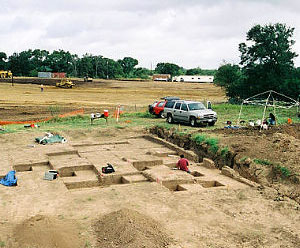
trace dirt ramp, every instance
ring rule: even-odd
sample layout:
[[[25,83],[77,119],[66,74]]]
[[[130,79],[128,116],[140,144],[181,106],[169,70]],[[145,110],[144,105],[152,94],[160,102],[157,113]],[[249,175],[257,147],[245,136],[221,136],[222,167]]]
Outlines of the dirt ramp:
[[[114,248],[118,247],[127,248],[134,248],[138,247],[149,248],[155,248],[168,247],[168,245],[172,243],[172,239],[164,232],[160,224],[154,220],[133,210],[127,209],[121,209],[121,210],[114,212],[104,216],[100,219],[95,222],[94,227],[97,236],[98,246],[96,247],[107,248]]]
[[[16,226],[14,233],[14,239],[16,243],[17,247],[21,247],[28,248],[26,247],[45,248],[80,248],[84,247],[84,243],[81,239],[76,223],[70,221],[47,217],[47,216],[38,215],[26,220],[22,223]]]

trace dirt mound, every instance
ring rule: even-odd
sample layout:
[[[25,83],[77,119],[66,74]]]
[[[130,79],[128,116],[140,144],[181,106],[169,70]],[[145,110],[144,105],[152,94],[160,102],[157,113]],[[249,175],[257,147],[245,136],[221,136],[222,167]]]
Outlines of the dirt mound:
[[[22,223],[16,226],[13,234],[15,242],[19,245],[15,247],[25,247],[48,248],[73,248],[77,247],[79,248],[83,247],[83,242],[80,238],[79,230],[76,228],[76,224],[74,222],[65,220],[61,220],[40,215],[38,215],[26,220]]]
[[[166,247],[172,242],[171,238],[166,235],[162,229],[161,225],[154,220],[135,211],[127,209],[121,209],[121,210],[114,212],[104,216],[100,219],[94,224],[94,228],[96,232],[99,247],[104,248],[114,248],[118,247],[127,248],[134,248],[138,247],[149,248],[155,248]]]

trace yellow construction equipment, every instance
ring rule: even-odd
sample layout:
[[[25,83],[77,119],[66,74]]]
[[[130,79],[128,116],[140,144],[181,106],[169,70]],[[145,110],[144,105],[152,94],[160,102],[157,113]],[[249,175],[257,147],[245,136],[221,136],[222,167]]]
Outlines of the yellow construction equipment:
[[[0,78],[12,78],[12,73],[13,72],[9,71],[0,70]]]
[[[64,78],[60,80],[62,81],[57,83],[56,82],[56,87],[65,88],[71,88],[76,85],[70,80],[65,78]]]

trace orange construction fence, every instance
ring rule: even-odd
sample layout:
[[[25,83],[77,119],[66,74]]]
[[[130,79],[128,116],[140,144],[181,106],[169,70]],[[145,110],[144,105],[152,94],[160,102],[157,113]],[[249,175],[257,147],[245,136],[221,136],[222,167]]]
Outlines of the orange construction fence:
[[[56,117],[52,116],[52,117],[48,117],[44,119],[40,120],[24,121],[0,121],[0,125],[4,125],[19,124],[29,124],[43,122],[50,120]],[[80,109],[80,110],[73,111],[68,113],[58,115],[59,118],[62,118],[71,116],[75,116],[80,114],[84,114],[84,109]]]

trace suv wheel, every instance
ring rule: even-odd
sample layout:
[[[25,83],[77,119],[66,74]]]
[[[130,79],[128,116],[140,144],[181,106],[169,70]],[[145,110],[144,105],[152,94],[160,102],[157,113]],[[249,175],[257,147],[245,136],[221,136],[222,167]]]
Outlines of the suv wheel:
[[[166,121],[171,124],[173,123],[173,118],[171,114],[168,114]]]
[[[194,127],[197,126],[196,118],[195,117],[191,117],[190,120],[190,125]]]
[[[215,122],[209,122],[208,125],[210,126],[214,126],[215,124]]]
[[[161,111],[160,113],[159,111],[158,117],[161,118],[162,118],[163,111]]]

